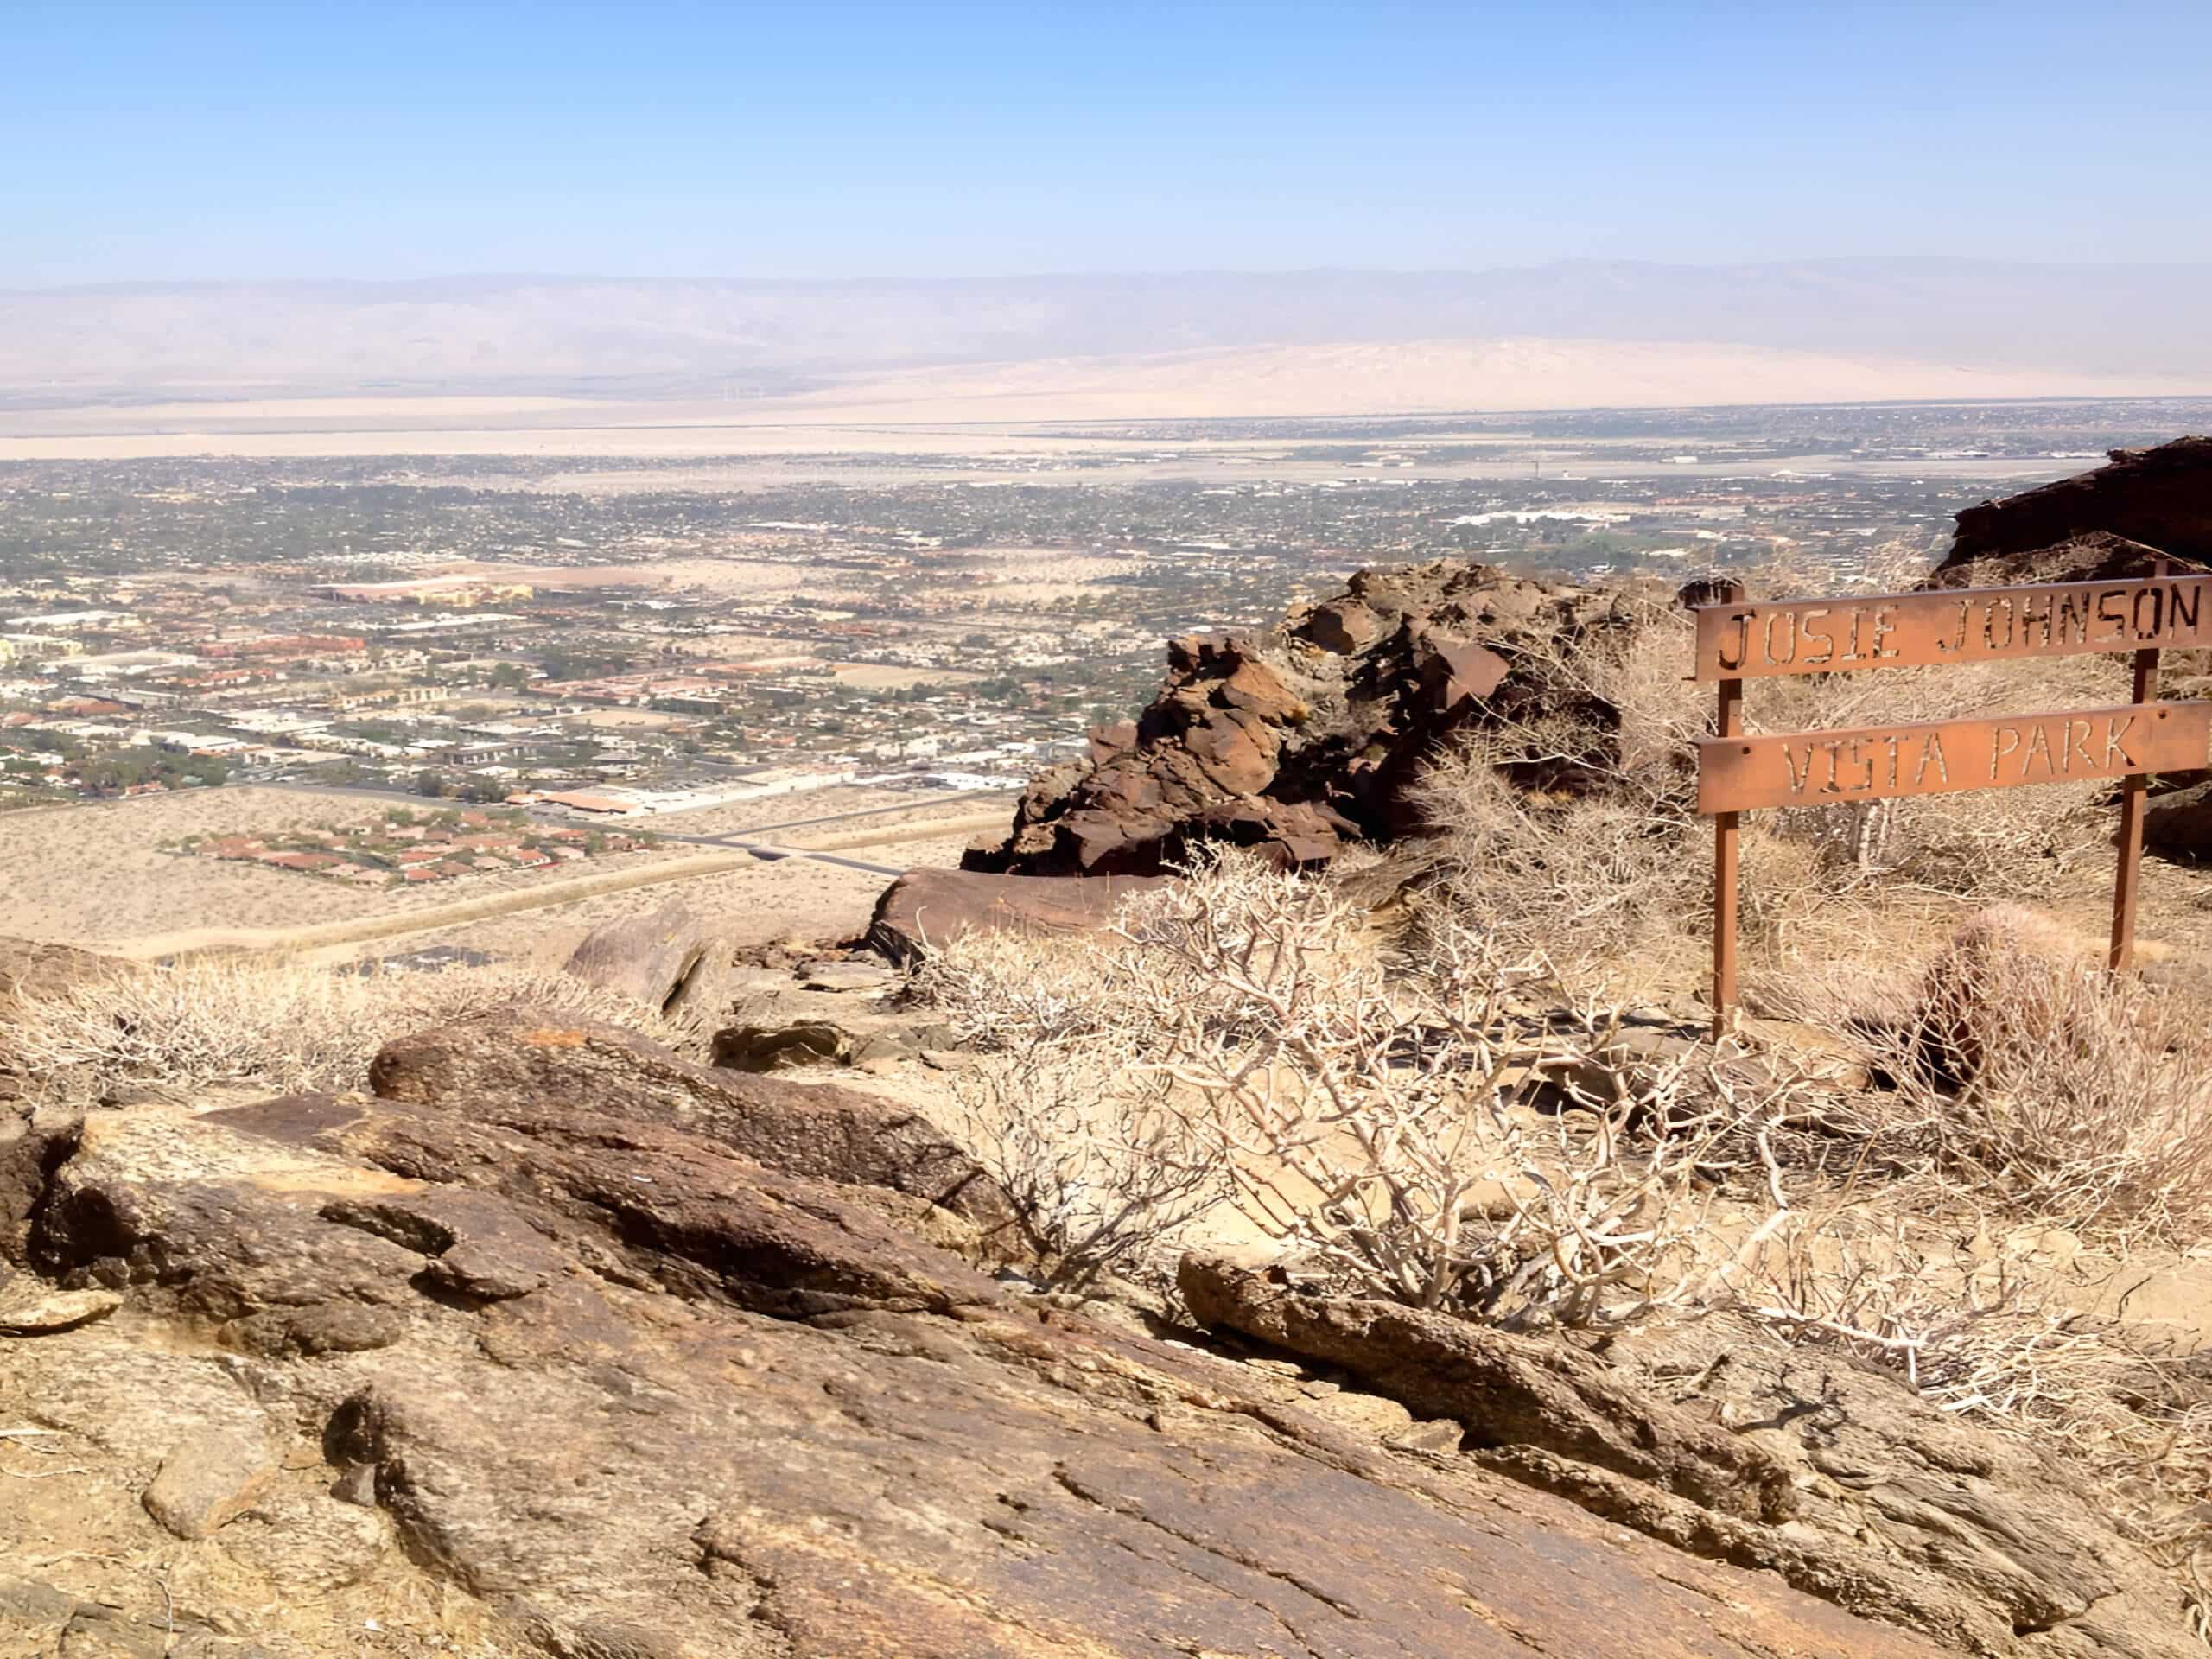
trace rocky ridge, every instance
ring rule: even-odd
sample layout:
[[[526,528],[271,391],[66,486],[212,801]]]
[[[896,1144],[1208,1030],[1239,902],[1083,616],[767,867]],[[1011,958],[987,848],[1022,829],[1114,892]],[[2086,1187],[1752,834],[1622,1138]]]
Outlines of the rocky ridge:
[[[1284,867],[1324,864],[1350,842],[1402,834],[1414,821],[1404,791],[1419,766],[1438,742],[1474,722],[1566,709],[1591,701],[1563,666],[1591,637],[1628,626],[1623,598],[1593,589],[1518,579],[1480,565],[1449,560],[1356,574],[1344,594],[1295,611],[1268,632],[1171,641],[1166,681],[1139,718],[1092,733],[1090,760],[1046,771],[1030,784],[1004,842],[969,852],[964,868],[1033,876],[1154,874],[1204,841],[1256,847]]]
[[[2190,563],[2212,563],[2212,436],[2188,436],[2148,448],[2111,450],[2109,465],[1997,500],[1986,501],[1958,512],[1953,545],[1937,571],[1938,578],[1968,565],[1992,573],[2002,561],[2032,561],[2048,550],[2092,537],[2119,538]],[[2109,541],[2090,543],[2085,565],[2115,551]],[[2050,575],[2013,575],[2005,580],[2052,580]]]
[[[1192,1255],[1181,1275],[1194,1325],[1140,1305],[1071,1305],[1025,1290],[989,1188],[926,1126],[862,1091],[701,1068],[626,1032],[518,1009],[414,1034],[386,1046],[364,1092],[234,1102],[148,1101],[46,1124],[13,1279],[1,1285],[0,1421],[0,1468],[51,1479],[0,1480],[0,1526],[16,1540],[0,1593],[0,1650],[249,1655],[444,1652],[462,1630],[478,1655],[907,1656],[1681,1655],[2163,1654],[2188,1639],[2172,1586],[2018,1448],[1920,1407],[1889,1377],[1811,1367],[1738,1334],[1693,1333],[1731,1352],[1597,1351],[1306,1291],[1263,1262]],[[111,1541],[89,1567],[67,1545],[88,1519]],[[330,1633],[345,1618],[377,1634],[341,1648]]]

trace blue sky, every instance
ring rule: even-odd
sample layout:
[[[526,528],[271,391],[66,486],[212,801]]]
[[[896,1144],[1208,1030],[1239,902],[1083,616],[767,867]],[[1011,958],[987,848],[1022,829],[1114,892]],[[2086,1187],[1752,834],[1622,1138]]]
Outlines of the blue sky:
[[[0,289],[115,281],[544,271],[632,276],[946,276],[1113,270],[1482,267],[1587,257],[1710,262],[1899,252],[2074,260],[2212,259],[2203,163],[2212,150],[2212,0],[2170,4],[1201,5],[441,4],[148,5],[0,2]]]

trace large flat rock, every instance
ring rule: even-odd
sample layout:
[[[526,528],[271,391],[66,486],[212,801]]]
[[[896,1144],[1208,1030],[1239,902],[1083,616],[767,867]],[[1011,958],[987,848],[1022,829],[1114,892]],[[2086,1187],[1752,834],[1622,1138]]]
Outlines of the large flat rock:
[[[194,1349],[234,1357],[193,1363],[209,1388],[234,1373],[233,1396],[133,1389],[85,1408],[104,1424],[143,1409],[130,1453],[148,1473],[188,1436],[263,1424],[285,1470],[324,1460],[325,1517],[365,1501],[394,1528],[406,1560],[483,1599],[519,1645],[631,1659],[1011,1659],[1575,1655],[1588,1659],[1909,1659],[1942,1649],[1757,1573],[1682,1552],[1447,1450],[1392,1451],[1309,1414],[1295,1376],[1142,1336],[1008,1293],[918,1234],[923,1200],[771,1170],[698,1124],[595,1110],[585,1099],[423,1090],[425,1097],[297,1096],[213,1113],[163,1106],[94,1114],[44,1197],[34,1251],[51,1275],[122,1290],[130,1305],[107,1321],[43,1337],[16,1375],[67,1423],[72,1363],[122,1377],[136,1362],[117,1346],[143,1330],[148,1363],[173,1370]],[[194,1549],[280,1549],[279,1529],[232,1521]]]

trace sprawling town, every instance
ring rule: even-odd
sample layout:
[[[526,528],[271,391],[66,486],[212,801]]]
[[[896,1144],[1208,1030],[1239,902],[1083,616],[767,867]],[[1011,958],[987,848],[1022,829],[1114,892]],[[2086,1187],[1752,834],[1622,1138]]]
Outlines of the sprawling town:
[[[1854,579],[1885,556],[1923,561],[1961,505],[2086,466],[2107,448],[2205,421],[2208,407],[2166,402],[1790,408],[1325,423],[1165,423],[1076,434],[1090,445],[892,458],[798,456],[735,487],[652,462],[560,463],[518,458],[22,461],[0,466],[0,807],[21,807],[244,784],[404,793],[602,823],[849,785],[955,793],[1012,787],[1145,700],[1167,637],[1255,625],[1360,566],[1452,554],[1581,580],[1672,579],[1780,564],[1807,582]]]

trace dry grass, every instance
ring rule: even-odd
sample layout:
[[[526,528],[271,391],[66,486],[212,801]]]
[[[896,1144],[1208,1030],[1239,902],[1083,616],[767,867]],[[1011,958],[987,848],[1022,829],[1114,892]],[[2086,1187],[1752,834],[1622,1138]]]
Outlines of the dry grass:
[[[1943,1189],[1923,1194],[1929,1209],[1956,1208],[1963,1198],[2128,1245],[2151,1240],[2188,1245],[2212,1234],[2212,1038],[2202,1006],[2182,995],[2108,974],[2096,958],[2032,912],[2002,905],[1974,918],[1933,960],[1917,969],[1838,968],[1802,977],[1794,992],[1797,1013],[1823,1027],[1849,1033],[1886,1087],[1862,1101],[1868,1147],[1892,1171],[1919,1171]]]
[[[19,994],[9,1039],[15,1062],[59,1096],[95,1099],[130,1086],[156,1084],[182,1090],[246,1083],[279,1090],[358,1088],[378,1047],[397,1034],[498,1007],[523,1002],[613,1020],[675,1045],[686,1036],[650,1010],[572,976],[490,965],[428,973],[340,973],[289,957],[209,955],[91,978],[57,988]]]
[[[1695,939],[1711,900],[1706,822],[1695,814],[1694,739],[1711,731],[1713,690],[1684,679],[1693,651],[1688,613],[1646,595],[1624,597],[1630,626],[1580,641],[1535,668],[1563,693],[1551,701],[1562,713],[1480,728],[1437,753],[1413,792],[1425,818],[1442,830],[1428,848],[1427,884],[1463,919],[1526,948],[1586,964],[1660,958]],[[1904,889],[1984,900],[2037,893],[2085,861],[2104,857],[2111,833],[2103,785],[2088,782],[1754,814],[1745,824],[1742,922],[1751,948],[1783,947],[1790,931],[1817,908],[1878,881],[1890,899]],[[1805,731],[2126,702],[2126,668],[2115,658],[2085,657],[1768,679],[1747,687],[1746,719],[1752,731]],[[1758,577],[1758,592],[1780,594],[1834,586],[1833,578],[1777,568]],[[1870,586],[1893,583],[1895,559],[1876,559]],[[1565,780],[1570,786],[1548,793],[1528,790],[1530,778]]]

